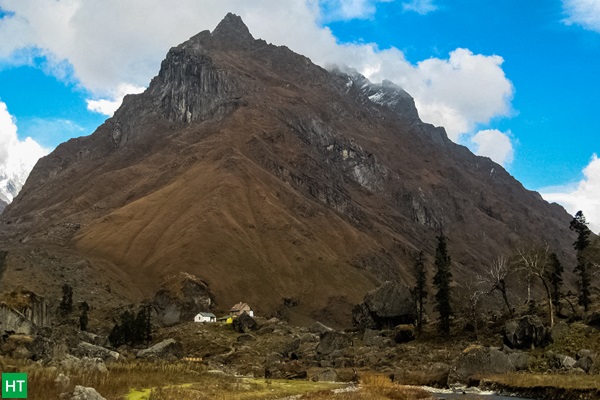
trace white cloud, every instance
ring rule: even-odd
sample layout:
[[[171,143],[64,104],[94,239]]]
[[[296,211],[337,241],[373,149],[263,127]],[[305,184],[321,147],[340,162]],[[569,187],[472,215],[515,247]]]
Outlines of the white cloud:
[[[406,84],[406,90],[414,95],[421,117],[425,120],[445,127],[450,138],[457,141],[461,133],[472,131],[477,124],[487,124],[493,117],[502,116],[509,116],[511,112],[511,102],[514,91],[513,85],[506,77],[501,67],[504,60],[498,56],[487,56],[474,54],[467,49],[457,49],[450,53],[449,59],[445,60],[434,58],[423,61],[418,64],[416,78]]]
[[[364,19],[372,17],[376,11],[376,4],[382,2],[389,2],[394,0],[320,0],[319,4],[323,13],[322,18],[327,21],[343,20]]]
[[[419,14],[424,15],[437,10],[439,8],[434,4],[434,0],[411,0],[410,2],[402,3],[403,11],[410,11],[415,12]]]
[[[577,211],[582,210],[592,230],[597,233],[600,233],[600,159],[594,153],[590,162],[583,170],[584,177],[574,189],[567,186],[561,191],[554,187],[552,191],[542,189],[541,194],[547,201],[559,203],[570,213],[574,215]]]
[[[431,58],[414,65],[406,60],[403,53],[396,48],[381,50],[373,43],[340,43],[328,28],[320,22],[335,15],[342,19],[367,18],[373,15],[380,0],[311,0],[287,2],[267,0],[244,1],[240,0],[179,0],[177,8],[162,0],[104,0],[100,2],[81,0],[0,0],[0,7],[15,14],[0,21],[0,59],[33,51],[46,56],[58,75],[71,72],[76,80],[94,96],[88,104],[91,109],[109,115],[118,100],[119,88],[126,83],[132,87],[144,87],[156,73],[169,47],[182,42],[201,30],[213,29],[229,10],[242,16],[253,35],[308,56],[319,65],[344,64],[355,68],[373,81],[388,79],[400,85],[413,96],[423,121],[446,127],[451,139],[458,140],[460,134],[473,131],[478,124],[487,124],[493,117],[510,115],[513,86],[502,71],[502,57],[473,54],[469,49],[455,49],[447,59]],[[65,68],[65,60],[73,69]]]
[[[563,21],[565,24],[570,25],[576,24],[593,31],[600,32],[600,1],[596,0],[563,0],[563,7],[567,16]]]
[[[128,84],[120,84],[112,95],[112,97],[108,99],[91,100],[91,99],[86,100],[87,104],[87,108],[91,111],[106,115],[111,117],[121,104],[126,94],[135,94],[143,92],[146,88]]]
[[[506,166],[513,161],[514,151],[510,136],[510,132],[506,133],[494,129],[492,130],[484,130],[480,131],[471,138],[471,141],[477,145],[476,153],[477,155],[486,156],[502,166]]]
[[[38,143],[29,137],[24,140],[19,140],[17,134],[17,127],[13,118],[8,111],[6,104],[0,101],[0,199],[10,202],[18,192],[25,181],[31,170],[39,158],[47,154],[48,150],[39,145]]]
[[[5,103],[0,102],[0,165],[3,165],[7,162],[9,154],[9,149],[10,145],[14,142],[17,136],[17,127],[12,116],[10,115],[8,111]]]

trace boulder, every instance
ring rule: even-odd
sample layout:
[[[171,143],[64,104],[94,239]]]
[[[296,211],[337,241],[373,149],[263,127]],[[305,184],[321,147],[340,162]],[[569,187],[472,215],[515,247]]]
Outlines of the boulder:
[[[137,353],[137,358],[150,359],[155,359],[168,360],[179,359],[183,357],[183,348],[182,343],[174,339],[168,339],[158,343],[147,349],[141,350]]]
[[[333,329],[326,326],[320,322],[317,321],[309,327],[309,332],[318,334],[322,334],[329,331],[332,331]]]
[[[398,325],[394,330],[394,341],[397,343],[406,343],[415,340],[416,337],[415,328],[413,325]]]
[[[574,367],[581,369],[587,373],[591,372],[594,366],[595,362],[595,356],[593,352],[589,350],[583,349],[577,353],[577,361]]]
[[[526,353],[520,351],[516,351],[508,355],[510,361],[513,365],[517,371],[527,370],[531,361],[533,357]]]
[[[326,332],[321,336],[320,341],[316,348],[317,354],[328,355],[336,351],[344,349],[351,345],[351,338],[343,332],[331,331]]]
[[[437,362],[430,365],[426,368],[428,381],[426,384],[432,386],[441,387],[445,387],[447,383],[450,370],[450,365],[443,363]]]
[[[366,329],[363,335],[363,344],[366,346],[385,347],[389,347],[394,343],[390,339],[384,336],[384,332],[376,330]]]
[[[244,311],[240,316],[234,319],[232,324],[233,328],[236,332],[242,333],[246,333],[257,330],[259,326],[255,319],[246,313]]]
[[[106,348],[89,343],[85,342],[80,342],[77,347],[75,354],[79,356],[84,356],[96,358],[102,358],[106,362],[114,362],[119,360],[120,356],[118,352],[110,350]]]
[[[364,298],[363,302],[354,307],[352,313],[354,325],[364,328],[379,329],[391,329],[400,324],[406,324],[415,323],[416,307],[411,295],[410,290],[406,285],[395,282],[387,281],[382,286],[367,293]]]
[[[207,283],[195,276],[187,273],[182,272],[167,279],[162,285],[156,294],[153,301],[153,305],[156,312],[156,319],[159,324],[163,326],[170,326],[187,321],[192,321],[199,310],[208,310],[212,309],[214,302],[214,298],[209,288]]]
[[[265,378],[280,379],[285,379],[292,380],[294,379],[303,380],[307,379],[308,375],[305,366],[295,359],[294,361],[283,363],[275,363],[271,365],[265,369]]]
[[[448,385],[461,384],[466,385],[477,384],[479,379],[487,375],[502,374],[515,371],[515,368],[507,355],[499,350],[493,348],[478,346],[470,346],[462,352],[462,353],[451,366],[448,378]]]
[[[5,332],[9,332],[26,335],[30,335],[36,333],[37,330],[35,325],[24,315],[15,309],[4,304],[0,304],[0,331]]]
[[[323,382],[337,382],[338,380],[338,376],[337,372],[333,369],[326,369],[313,376],[312,380],[314,381]]]
[[[287,358],[297,359],[297,351],[300,346],[301,342],[300,338],[296,338],[291,341],[284,346],[281,352],[282,355]]]
[[[574,358],[566,355],[559,354],[555,354],[549,351],[546,355],[547,359],[548,357],[549,366],[555,369],[569,370],[575,367],[576,361]]]
[[[552,342],[552,338],[551,331],[548,327],[544,326],[537,316],[528,315],[517,320],[514,320],[507,323],[504,328],[504,342],[509,348],[524,349],[530,349],[536,347],[543,347]]]
[[[50,351],[49,350],[50,345],[48,339],[38,335],[34,335],[12,334],[6,338],[1,348],[2,354],[8,355],[20,359],[31,359],[36,361],[49,355]]]
[[[585,316],[585,323],[588,325],[597,329],[600,329],[600,311],[596,311],[590,313]]]
[[[571,319],[575,317],[575,313],[572,306],[565,300],[561,299],[556,311],[556,315],[560,318],[565,319]]]
[[[77,384],[71,393],[65,393],[60,395],[60,398],[66,400],[107,400],[97,392],[94,388],[90,387],[85,387]]]

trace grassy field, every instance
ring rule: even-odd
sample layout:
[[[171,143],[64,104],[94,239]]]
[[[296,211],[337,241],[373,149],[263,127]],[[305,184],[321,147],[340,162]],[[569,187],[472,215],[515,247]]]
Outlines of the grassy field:
[[[482,381],[482,387],[496,391],[514,393],[526,398],[565,399],[592,400],[600,399],[600,375],[535,374],[537,373],[512,373],[503,375],[489,377]]]
[[[367,399],[418,399],[429,398],[430,394],[420,389],[393,384],[387,376],[367,373],[360,376],[360,386],[344,383],[317,382],[297,380],[290,381],[241,378],[206,371],[204,366],[195,363],[131,362],[108,365],[108,373],[92,373],[80,371],[63,371],[54,367],[44,367],[34,363],[15,360],[0,359],[0,369],[4,372],[26,372],[28,376],[28,400],[43,400],[59,398],[61,393],[72,391],[76,385],[80,385],[93,387],[108,400],[165,400],[169,399],[186,400],[200,400],[207,399],[228,400],[279,399],[302,394],[303,399],[317,400],[322,399],[358,400]],[[57,376],[62,373],[69,376],[69,384],[60,384],[55,381]]]
[[[596,389],[600,390],[600,375],[578,375],[556,374],[513,373],[487,377],[488,381],[499,383],[508,386],[519,388],[548,387],[554,387],[564,389]]]

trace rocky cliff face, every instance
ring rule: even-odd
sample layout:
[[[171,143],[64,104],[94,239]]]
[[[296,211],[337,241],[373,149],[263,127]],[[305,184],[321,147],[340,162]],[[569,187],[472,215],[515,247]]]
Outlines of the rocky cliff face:
[[[162,279],[184,270],[206,281],[218,305],[225,309],[242,299],[264,315],[276,309],[284,298],[298,298],[298,312],[313,316],[332,315],[348,315],[352,305],[361,301],[365,293],[387,278],[411,283],[410,260],[419,249],[433,254],[436,235],[443,229],[448,236],[458,282],[498,255],[510,252],[512,247],[535,241],[546,242],[567,262],[573,235],[568,229],[570,217],[560,206],[547,204],[538,194],[527,190],[500,166],[447,139],[444,129],[420,122],[412,97],[391,82],[373,84],[358,74],[324,70],[291,50],[254,39],[239,17],[228,15],[212,33],[205,31],[169,51],[159,73],[143,94],[126,97],[121,108],[91,136],[67,141],[38,163],[23,190],[2,216],[2,235],[9,251],[18,253],[29,246],[42,246],[77,262],[102,267],[103,279],[114,279],[113,288],[130,287],[145,297],[154,293]],[[29,257],[24,262],[45,262]]]

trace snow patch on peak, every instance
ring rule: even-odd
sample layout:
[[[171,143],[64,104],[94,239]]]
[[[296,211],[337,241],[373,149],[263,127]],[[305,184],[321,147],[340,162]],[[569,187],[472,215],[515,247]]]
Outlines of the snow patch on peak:
[[[29,137],[24,140],[20,140],[17,135],[17,127],[14,117],[9,113],[5,103],[0,101],[0,200],[6,203],[10,203],[14,199],[21,189],[35,164],[40,157],[48,154],[48,150],[39,145],[36,141]]]

